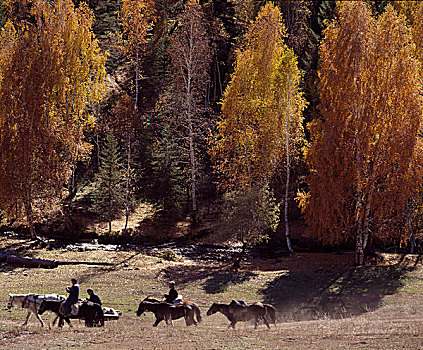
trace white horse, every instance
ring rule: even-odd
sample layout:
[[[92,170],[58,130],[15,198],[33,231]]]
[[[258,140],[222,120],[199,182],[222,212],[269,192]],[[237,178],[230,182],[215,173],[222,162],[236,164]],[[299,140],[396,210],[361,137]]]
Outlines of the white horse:
[[[17,307],[26,308],[28,312],[26,319],[22,326],[24,326],[27,324],[31,314],[34,314],[41,324],[41,326],[44,326],[44,323],[41,318],[38,314],[38,310],[43,300],[65,300],[66,298],[65,296],[56,294],[34,294],[9,294],[9,299],[7,307],[10,310],[13,306]],[[53,322],[53,325],[56,320],[57,316]]]

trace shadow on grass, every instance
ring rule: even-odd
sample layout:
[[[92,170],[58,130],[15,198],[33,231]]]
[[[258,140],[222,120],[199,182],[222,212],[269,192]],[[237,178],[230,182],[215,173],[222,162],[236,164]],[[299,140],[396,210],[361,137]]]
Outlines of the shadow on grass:
[[[262,292],[265,296],[265,302],[273,304],[281,314],[282,319],[295,321],[317,319],[324,317],[339,318],[359,315],[377,309],[380,305],[384,296],[396,293],[403,284],[401,280],[404,275],[414,269],[414,267],[388,266],[363,266],[346,269],[342,271],[308,271],[288,272],[269,283],[267,288]]]
[[[196,265],[194,266],[188,266],[181,269],[181,267],[169,267],[161,271],[163,277],[169,280],[176,280],[178,285],[190,284],[196,281],[206,280],[202,284],[204,291],[209,294],[216,294],[224,292],[231,285],[241,284],[258,275],[257,274],[249,271],[234,271],[231,267],[231,265],[224,265],[226,266],[218,265],[214,266],[206,265]]]

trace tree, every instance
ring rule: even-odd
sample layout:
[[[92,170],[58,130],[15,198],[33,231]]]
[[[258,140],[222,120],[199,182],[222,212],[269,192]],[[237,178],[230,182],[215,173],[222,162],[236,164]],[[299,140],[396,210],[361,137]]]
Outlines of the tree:
[[[312,144],[307,156],[311,170],[308,180],[310,192],[306,215],[309,226],[309,234],[328,244],[344,243],[356,239],[356,264],[363,264],[366,246],[372,237],[383,240],[399,238],[393,226],[402,220],[406,202],[418,188],[419,176],[413,176],[412,167],[417,146],[417,138],[422,116],[422,98],[419,92],[419,64],[413,56],[413,46],[410,32],[403,17],[398,17],[391,5],[379,18],[377,22],[371,17],[370,9],[362,2],[339,2],[338,19],[327,28],[320,52],[321,63],[320,78],[321,103],[320,107],[324,120],[314,122],[311,128]]]
[[[301,76],[294,53],[283,42],[285,31],[279,10],[271,4],[267,4],[260,12],[255,22],[251,24],[242,47],[238,52],[236,66],[232,79],[225,92],[222,105],[222,118],[218,125],[218,133],[211,151],[217,170],[224,178],[223,186],[228,189],[247,189],[268,184],[279,164],[285,159],[286,178],[285,201],[285,217],[287,244],[290,251],[293,251],[289,239],[288,212],[288,196],[290,177],[291,157],[299,147],[298,140],[303,139],[302,112],[305,107],[305,101],[299,87]]]
[[[238,257],[234,260],[234,267],[238,267],[241,261],[245,255],[246,249],[265,241],[269,238],[267,233],[276,230],[279,222],[279,206],[268,186],[263,187],[258,186],[247,190],[236,190],[225,193],[221,219],[218,229],[219,235],[227,239],[229,238],[241,243],[242,250]]]
[[[189,168],[191,184],[192,214],[194,226],[197,218],[197,180],[199,164],[197,156],[199,139],[200,140],[205,138],[204,125],[205,120],[201,117],[204,112],[204,108],[201,103],[203,98],[208,79],[208,70],[211,60],[209,42],[207,30],[204,24],[204,16],[200,5],[197,0],[190,0],[186,3],[184,12],[178,18],[178,27],[175,33],[170,39],[170,52],[173,70],[174,84],[173,94],[175,99],[178,116],[178,121],[185,130],[183,132],[183,137],[187,139],[189,159]],[[186,150],[185,145],[182,149]]]
[[[122,7],[120,20],[122,24],[122,29],[124,37],[124,44],[126,52],[135,55],[136,68],[135,77],[135,106],[138,106],[139,91],[140,57],[148,41],[148,36],[149,32],[152,28],[154,9],[154,2],[151,0],[122,0]]]
[[[123,231],[126,232],[128,223],[130,210],[132,206],[132,197],[135,180],[134,178],[133,157],[132,157],[134,145],[136,138],[136,130],[142,129],[142,123],[140,114],[132,98],[125,93],[122,93],[115,105],[113,109],[114,118],[111,122],[111,125],[116,134],[120,135],[120,139],[124,142],[125,146],[126,161],[125,170],[125,226]]]
[[[93,208],[102,218],[106,219],[109,225],[109,233],[111,233],[111,223],[120,209],[125,208],[125,190],[124,186],[125,180],[125,174],[121,163],[122,161],[118,145],[116,139],[113,134],[109,133],[105,140],[104,147],[101,153],[100,161],[101,163],[99,171],[95,178],[95,189],[92,194]]]
[[[0,149],[3,155],[0,161],[0,189],[1,207],[10,213],[12,209],[23,206],[31,234],[35,238],[34,219],[34,206],[44,206],[50,201],[61,197],[63,186],[70,178],[75,162],[88,153],[90,148],[83,140],[83,132],[86,126],[93,123],[93,119],[88,112],[87,104],[99,101],[104,90],[105,55],[101,53],[91,30],[94,17],[86,5],[82,4],[76,10],[71,0],[58,0],[55,7],[42,0],[35,0],[31,2],[23,2],[23,6],[14,12],[9,8],[9,18],[1,33],[0,42]],[[14,1],[7,1],[8,6],[14,5]]]
[[[286,173],[284,207],[285,232],[288,250],[292,253],[293,251],[290,240],[288,211],[289,199],[290,180],[292,161],[292,157],[299,157],[301,149],[306,144],[303,127],[303,115],[302,113],[306,106],[306,102],[300,89],[301,74],[297,64],[297,60],[293,51],[286,48],[283,52],[278,65],[276,69],[274,81],[274,98],[276,103],[274,113],[278,116],[283,128],[280,132],[284,138],[285,166]]]

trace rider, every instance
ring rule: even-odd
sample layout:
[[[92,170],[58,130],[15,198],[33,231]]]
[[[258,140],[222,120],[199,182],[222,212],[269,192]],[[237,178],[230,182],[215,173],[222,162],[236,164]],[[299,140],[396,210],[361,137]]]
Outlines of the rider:
[[[86,290],[89,296],[89,298],[87,298],[87,300],[97,304],[102,305],[102,303],[100,297],[90,288]]]
[[[68,298],[66,300],[63,304],[64,309],[66,314],[69,315],[71,312],[71,306],[79,301],[79,290],[80,288],[75,278],[72,278],[71,281],[72,285],[66,288],[66,290],[69,294]]]
[[[165,299],[165,302],[170,303],[172,304],[178,297],[178,293],[175,288],[175,283],[176,282],[172,281],[170,282],[169,283],[169,289],[170,287],[169,293],[164,295]]]

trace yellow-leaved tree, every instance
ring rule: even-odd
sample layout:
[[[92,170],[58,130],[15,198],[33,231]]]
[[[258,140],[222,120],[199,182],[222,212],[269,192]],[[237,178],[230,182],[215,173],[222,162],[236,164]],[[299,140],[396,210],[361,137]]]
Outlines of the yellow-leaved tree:
[[[70,178],[76,162],[84,157],[90,150],[89,144],[84,143],[83,134],[84,128],[93,123],[93,118],[88,112],[88,104],[100,100],[104,89],[105,63],[105,54],[101,53],[92,31],[93,17],[92,13],[84,3],[76,8],[71,0],[59,0],[52,5],[42,0],[26,1],[28,14],[32,21],[26,21],[12,15],[0,34],[0,151],[3,155],[0,160],[0,207],[11,215],[23,206],[31,234],[35,238],[34,219],[34,206],[42,209],[50,200],[61,198],[63,186]],[[8,5],[13,7],[14,2],[9,0]]]
[[[312,141],[308,156],[311,172],[308,180],[310,192],[305,214],[309,225],[309,234],[328,244],[334,244],[355,241],[356,249],[356,264],[363,264],[365,249],[370,239],[375,238],[382,240],[399,238],[398,230],[393,229],[402,220],[406,202],[417,190],[420,176],[416,176],[413,167],[418,146],[418,133],[423,115],[420,91],[419,62],[415,58],[411,32],[402,16],[398,16],[392,6],[388,6],[385,12],[376,20],[372,18],[370,10],[364,2],[338,2],[338,17],[325,31],[325,36],[320,51],[320,95],[323,120],[315,122],[311,127]]]
[[[154,0],[122,0],[122,6],[121,13],[119,18],[121,22],[125,49],[127,53],[135,56],[136,71],[135,74],[135,106],[138,106],[139,88],[140,58],[145,48],[148,41],[148,36],[153,24],[154,6]]]
[[[222,175],[222,187],[228,190],[249,191],[250,189],[266,187],[277,168],[282,163],[286,170],[285,213],[286,234],[288,249],[292,251],[289,236],[288,213],[290,171],[292,155],[297,154],[304,137],[302,125],[302,112],[306,104],[299,87],[301,76],[294,53],[284,43],[286,31],[278,8],[270,3],[262,8],[254,22],[249,27],[241,47],[237,53],[236,66],[230,82],[224,94],[222,105],[222,119],[218,123],[218,132],[211,150],[212,157],[216,164],[216,171]]]

